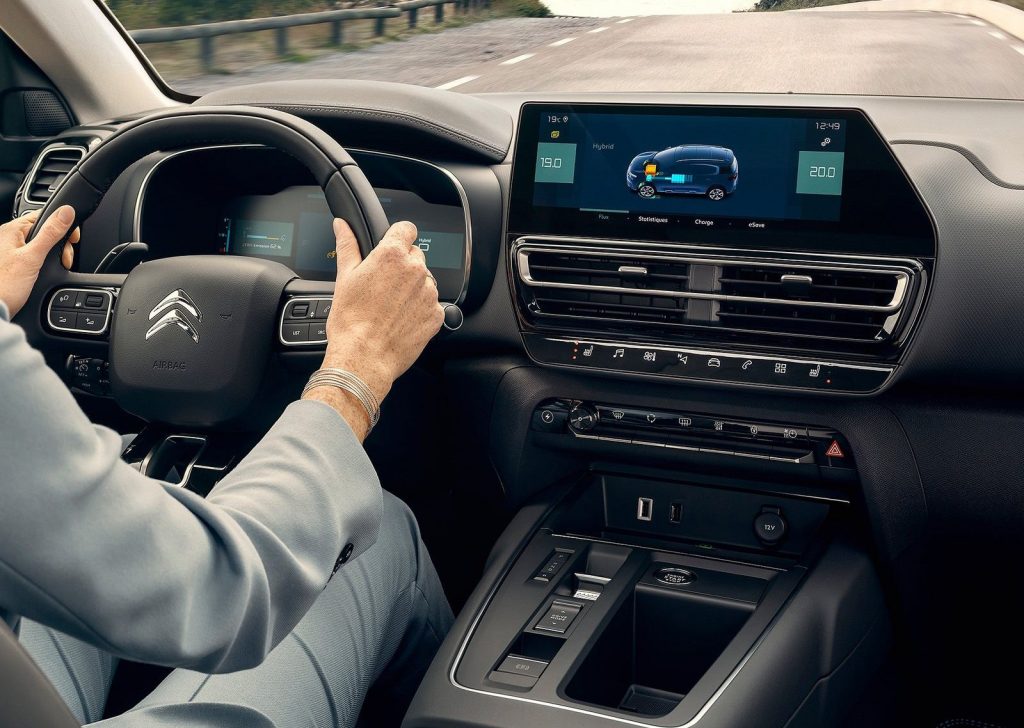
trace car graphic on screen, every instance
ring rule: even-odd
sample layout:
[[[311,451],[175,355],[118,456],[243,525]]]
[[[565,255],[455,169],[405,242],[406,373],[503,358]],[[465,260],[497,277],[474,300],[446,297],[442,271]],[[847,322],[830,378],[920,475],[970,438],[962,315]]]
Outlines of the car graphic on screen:
[[[663,194],[679,194],[702,195],[713,201],[721,201],[736,190],[738,183],[738,162],[733,150],[724,147],[709,145],[681,145],[657,151],[644,152],[634,157],[627,170],[626,183],[628,188],[643,198],[650,199]]]

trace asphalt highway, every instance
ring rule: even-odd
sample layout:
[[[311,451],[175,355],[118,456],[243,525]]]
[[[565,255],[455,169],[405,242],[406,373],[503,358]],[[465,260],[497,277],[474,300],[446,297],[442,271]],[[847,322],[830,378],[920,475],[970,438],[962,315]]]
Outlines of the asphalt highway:
[[[698,15],[493,20],[349,53],[330,54],[307,64],[273,64],[230,76],[209,76],[176,85],[200,92],[212,87],[281,78],[358,78],[405,82],[471,93],[505,91],[772,92],[950,96],[1024,99],[1024,42],[978,19],[940,12],[812,12],[773,13],[733,12]]]

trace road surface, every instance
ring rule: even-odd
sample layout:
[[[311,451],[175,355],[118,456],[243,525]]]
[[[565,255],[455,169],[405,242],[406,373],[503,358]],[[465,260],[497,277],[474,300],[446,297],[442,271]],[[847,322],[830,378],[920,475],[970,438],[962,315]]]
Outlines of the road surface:
[[[197,92],[229,85],[285,78],[351,78],[395,81],[444,88],[467,93],[501,91],[657,91],[819,93],[984,97],[1024,99],[1024,43],[975,18],[939,12],[830,12],[826,11],[597,18],[504,19],[485,22],[348,53],[332,54],[304,64],[272,64],[229,76],[209,76],[174,84],[183,90]]]

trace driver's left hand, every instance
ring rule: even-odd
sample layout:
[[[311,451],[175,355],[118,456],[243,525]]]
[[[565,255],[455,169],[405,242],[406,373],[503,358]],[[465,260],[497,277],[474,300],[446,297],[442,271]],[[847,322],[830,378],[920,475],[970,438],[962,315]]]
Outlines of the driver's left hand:
[[[70,206],[61,206],[49,217],[31,241],[27,243],[27,236],[40,216],[38,210],[0,226],[0,300],[6,305],[11,319],[25,305],[48,253],[68,232],[75,220],[75,210]],[[70,270],[74,255],[73,245],[80,239],[80,229],[75,229],[66,242],[61,255],[63,266]]]

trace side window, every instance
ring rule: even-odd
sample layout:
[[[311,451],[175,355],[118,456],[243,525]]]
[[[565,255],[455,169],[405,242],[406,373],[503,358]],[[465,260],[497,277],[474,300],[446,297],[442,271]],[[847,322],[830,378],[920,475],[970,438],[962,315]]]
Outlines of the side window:
[[[676,165],[673,171],[678,174],[682,174],[694,176],[701,176],[714,175],[719,173],[717,165],[706,163],[685,162]]]

